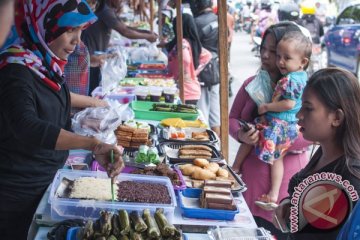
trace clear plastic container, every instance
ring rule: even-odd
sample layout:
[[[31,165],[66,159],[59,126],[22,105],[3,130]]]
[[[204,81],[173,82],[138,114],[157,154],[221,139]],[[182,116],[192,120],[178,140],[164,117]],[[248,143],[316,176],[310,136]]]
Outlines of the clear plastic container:
[[[109,201],[85,200],[61,198],[56,194],[63,177],[73,180],[83,177],[108,178],[107,173],[98,171],[97,172],[91,171],[78,171],[74,170],[60,169],[55,176],[51,188],[49,198],[49,202],[51,206],[51,215],[52,219],[57,220],[81,218],[85,219],[90,218],[94,219],[98,218],[101,210],[116,211],[120,209],[131,211],[141,211],[147,207],[153,214],[157,208],[163,208],[166,216],[171,223],[174,215],[174,210],[177,205],[174,191],[170,179],[166,177],[152,176],[129,174],[121,174],[117,177],[117,181],[130,181],[152,183],[161,184],[166,186],[171,198],[171,204],[158,204],[144,203]]]
[[[94,97],[100,99],[108,99],[117,100],[119,103],[124,104],[129,103],[134,100],[135,100],[134,88],[127,87],[116,89],[117,92],[113,92],[106,94],[103,93],[102,88],[103,87],[96,87],[91,94]]]
[[[137,99],[137,101],[146,101],[147,99],[148,94],[149,96],[149,88],[145,86],[136,86],[135,90],[135,94]]]
[[[162,91],[164,90],[160,87],[151,87],[149,88],[150,94],[150,100],[153,102],[160,102],[160,98],[162,95]]]
[[[168,88],[164,88],[163,94],[165,99],[165,102],[170,103],[174,103],[176,92],[177,94],[177,88],[175,87],[166,87]]]

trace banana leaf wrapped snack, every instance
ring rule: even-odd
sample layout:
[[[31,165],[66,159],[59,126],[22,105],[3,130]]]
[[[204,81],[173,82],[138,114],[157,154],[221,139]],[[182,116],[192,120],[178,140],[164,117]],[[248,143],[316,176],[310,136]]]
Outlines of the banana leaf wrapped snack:
[[[147,162],[148,156],[147,158],[149,147],[145,145],[141,145],[139,148],[139,150],[136,157],[135,162],[140,163],[142,163]]]
[[[161,234],[160,235],[160,231],[154,218],[152,217],[149,209],[145,209],[143,212],[143,217],[147,226],[147,236],[150,238],[155,239],[160,238]]]
[[[140,215],[139,215],[138,211],[132,211],[130,214],[130,218],[133,229],[137,232],[142,232],[146,231],[147,227],[146,223],[144,221]]]
[[[150,147],[147,153],[147,155],[148,161],[154,164],[158,164],[160,163],[158,151],[156,147]]]

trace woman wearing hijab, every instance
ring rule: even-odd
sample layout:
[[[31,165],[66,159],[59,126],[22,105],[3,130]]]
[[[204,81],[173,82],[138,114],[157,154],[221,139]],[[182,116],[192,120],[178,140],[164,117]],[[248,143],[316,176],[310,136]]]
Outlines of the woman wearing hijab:
[[[92,150],[96,157],[106,169],[110,178],[118,175],[123,164],[119,149],[115,146],[103,143],[94,138],[76,135],[70,131],[70,106],[79,106],[80,102],[76,95],[70,95],[68,88],[64,82],[63,70],[68,57],[79,43],[82,29],[95,21],[96,17],[84,0],[19,0],[16,9],[15,22],[20,39],[21,45],[12,45],[0,54],[0,174],[0,225],[1,239],[26,239],[28,229],[37,206],[47,187],[52,181],[56,171],[64,165],[69,149],[83,149]],[[110,164],[109,158],[112,150],[115,154],[115,164]]]
[[[184,83],[184,93],[185,103],[190,104],[196,105],[201,95],[201,88],[197,76],[203,68],[205,64],[211,59],[211,53],[202,47],[200,41],[196,25],[192,16],[188,14],[182,14],[183,36],[182,44],[183,52],[183,61]],[[173,27],[175,35],[174,39],[168,43],[166,47],[169,52],[169,57],[168,55],[169,63],[169,72],[173,75],[175,79],[179,79],[178,67],[179,65],[177,57],[177,49],[176,42],[177,38],[176,23],[176,17],[173,22]],[[201,64],[200,61],[200,57],[201,55],[205,56],[201,58]]]

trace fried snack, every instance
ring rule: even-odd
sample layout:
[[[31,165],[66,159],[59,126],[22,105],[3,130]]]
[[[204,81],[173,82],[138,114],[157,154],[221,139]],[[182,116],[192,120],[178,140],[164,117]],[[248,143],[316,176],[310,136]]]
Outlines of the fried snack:
[[[136,129],[125,125],[120,125],[117,129],[117,131],[120,131],[133,133]]]
[[[116,135],[116,139],[117,137],[118,142],[122,141],[126,142],[124,141],[129,142],[130,142],[132,138],[131,136],[126,136]]]
[[[191,177],[194,179],[201,180],[205,180],[214,179],[216,178],[216,174],[208,170],[199,168],[198,169],[194,169],[196,170],[192,173]]]
[[[204,167],[208,166],[209,165],[209,161],[207,159],[199,158],[195,158],[193,162],[194,164],[195,165],[203,168]]]
[[[181,171],[183,175],[188,176],[192,175],[195,170],[199,168],[198,166],[195,166],[191,164],[186,164],[181,167],[183,168],[180,168]]]
[[[123,141],[119,140],[121,141],[118,140],[117,144],[123,147],[130,147],[131,143],[130,145],[130,142],[126,141]]]
[[[214,173],[217,173],[220,167],[218,163],[212,162],[210,163],[206,166],[204,168]]]
[[[212,155],[212,153],[206,150],[196,150],[184,149],[180,149],[179,151],[179,155],[188,155],[201,156],[199,155],[203,156],[207,156],[211,157]]]
[[[192,132],[192,138],[196,140],[201,140],[206,141],[204,140],[209,140],[209,136],[207,132],[205,131],[203,132]]]
[[[212,152],[212,149],[209,147],[205,145],[185,145],[181,147],[180,150],[184,149],[191,150],[206,150]]]
[[[179,158],[182,159],[191,159],[200,158],[207,159],[211,159],[211,158],[210,156],[206,156],[198,155],[200,156],[190,155],[179,155]]]
[[[219,177],[228,178],[229,176],[229,172],[225,169],[221,168],[220,167],[216,173],[217,176]]]

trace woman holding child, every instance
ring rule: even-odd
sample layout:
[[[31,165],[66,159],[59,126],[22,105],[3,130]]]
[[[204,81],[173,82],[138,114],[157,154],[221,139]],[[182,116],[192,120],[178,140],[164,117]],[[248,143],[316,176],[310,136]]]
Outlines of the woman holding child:
[[[281,79],[282,75],[276,64],[277,45],[287,31],[301,31],[300,27],[291,22],[284,22],[271,26],[264,34],[261,49],[261,70],[254,76],[246,80],[240,89],[234,101],[229,117],[230,133],[233,138],[240,142],[255,146],[259,139],[259,131],[254,128],[247,132],[243,131],[239,123],[239,118],[251,123],[258,115],[258,110],[256,105],[245,88],[250,83],[258,78],[263,81],[271,82],[275,85],[277,81]],[[249,189],[244,193],[244,197],[258,225],[267,228],[277,235],[278,239],[281,239],[281,233],[272,228],[272,212],[263,210],[254,203],[265,193],[269,192],[271,185],[271,168],[269,164],[266,164],[259,160],[254,150],[245,158],[240,167],[236,160],[233,167],[236,172],[241,172],[243,178]],[[287,196],[287,188],[289,183],[289,179],[297,172],[305,166],[307,162],[306,149],[310,143],[304,140],[300,133],[299,136],[288,150],[286,155],[284,156],[283,161],[285,171],[281,183],[278,198],[280,200]]]

